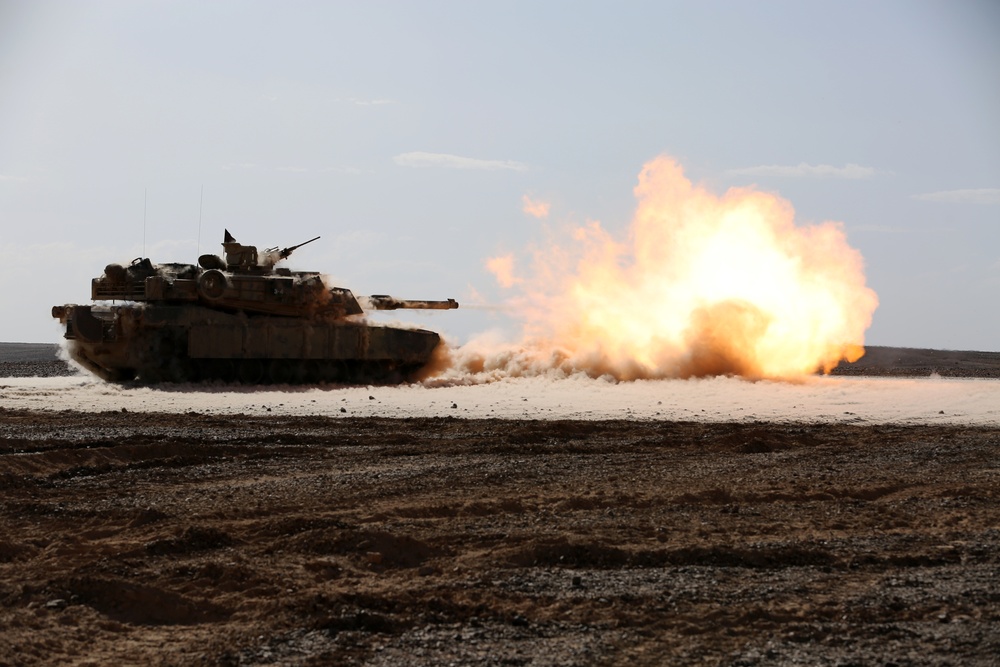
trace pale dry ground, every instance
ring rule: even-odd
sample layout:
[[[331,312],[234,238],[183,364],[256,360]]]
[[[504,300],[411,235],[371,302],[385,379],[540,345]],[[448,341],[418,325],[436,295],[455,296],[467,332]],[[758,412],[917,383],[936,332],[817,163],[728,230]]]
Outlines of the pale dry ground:
[[[687,420],[706,421],[787,421],[870,424],[893,423],[1000,426],[1000,353],[871,348],[858,363],[841,366],[833,376],[811,376],[795,382],[750,382],[734,378],[616,382],[579,376],[567,378],[554,374],[492,381],[485,376],[468,376],[445,382],[433,379],[424,383],[390,387],[328,385],[312,386],[241,386],[237,384],[107,384],[86,373],[75,373],[63,362],[53,360],[54,346],[15,346],[0,343],[0,405],[21,409],[99,411],[123,408],[131,412],[183,412],[384,417],[420,417],[453,416],[465,418]],[[24,347],[35,347],[36,357],[31,360]]]
[[[42,410],[157,412],[218,414],[325,415],[335,417],[439,417],[525,419],[601,419],[788,422],[876,424],[896,423],[994,426],[1000,424],[1000,380],[972,378],[812,377],[799,382],[750,382],[733,378],[613,382],[582,377],[564,378],[512,378],[483,384],[431,387],[416,384],[390,387],[328,385],[318,386],[163,385],[109,384],[91,377],[73,376],[45,378],[0,378],[0,405],[10,408]]]

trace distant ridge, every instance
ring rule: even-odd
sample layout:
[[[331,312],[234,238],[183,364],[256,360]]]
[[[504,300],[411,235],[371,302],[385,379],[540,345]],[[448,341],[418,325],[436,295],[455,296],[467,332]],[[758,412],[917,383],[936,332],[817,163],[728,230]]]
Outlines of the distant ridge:
[[[0,343],[0,377],[48,377],[73,375],[77,373],[76,369],[58,357],[60,345],[49,343]]]
[[[29,362],[50,361],[58,359],[59,345],[51,343],[0,343],[0,362]]]
[[[1000,378],[1000,352],[959,351],[877,346],[866,346],[864,357],[853,363],[842,363],[832,371],[831,375],[906,376],[928,376],[934,373],[944,377],[977,377]]]

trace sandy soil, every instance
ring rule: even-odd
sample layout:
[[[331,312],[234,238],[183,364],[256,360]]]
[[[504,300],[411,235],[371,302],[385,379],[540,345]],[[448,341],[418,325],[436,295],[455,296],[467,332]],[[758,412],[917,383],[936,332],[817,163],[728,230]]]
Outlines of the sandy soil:
[[[317,665],[998,665],[1000,644],[1000,430],[995,426],[634,420],[396,418],[267,414],[114,411],[24,410],[0,399],[0,665],[108,664]]]

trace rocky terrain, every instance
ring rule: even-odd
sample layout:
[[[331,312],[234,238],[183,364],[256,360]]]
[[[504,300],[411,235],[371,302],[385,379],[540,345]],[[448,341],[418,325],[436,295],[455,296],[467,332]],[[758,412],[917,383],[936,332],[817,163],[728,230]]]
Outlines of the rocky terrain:
[[[14,410],[0,405],[0,665],[206,664],[211,665],[997,665],[1000,649],[1000,429],[946,426],[523,420],[351,418]]]

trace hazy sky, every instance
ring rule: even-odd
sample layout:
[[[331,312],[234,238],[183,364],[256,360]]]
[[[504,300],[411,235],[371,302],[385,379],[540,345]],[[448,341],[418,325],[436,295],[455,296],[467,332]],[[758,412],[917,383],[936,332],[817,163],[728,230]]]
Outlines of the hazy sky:
[[[89,282],[107,263],[147,255],[155,261],[195,261],[199,253],[219,251],[224,227],[245,243],[280,247],[323,236],[292,257],[292,268],[322,270],[356,292],[497,304],[503,293],[483,265],[490,256],[523,249],[542,235],[539,220],[523,212],[523,197],[550,203],[549,225],[599,220],[609,230],[624,231],[636,206],[632,191],[644,162],[664,153],[680,161],[690,178],[721,195],[728,187],[754,185],[790,200],[801,224],[838,219],[866,261],[868,283],[880,296],[867,344],[1000,351],[1000,2],[977,2],[510,2],[66,2],[0,0],[0,341],[47,342],[61,336],[51,305],[89,302]],[[466,308],[416,319],[457,339],[505,322],[497,310]]]

